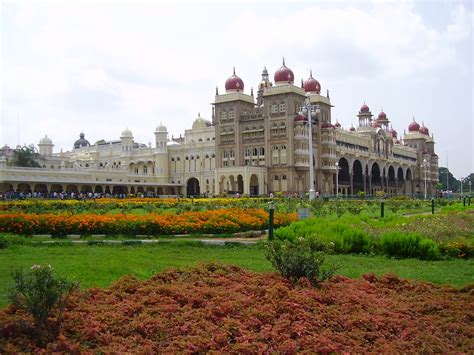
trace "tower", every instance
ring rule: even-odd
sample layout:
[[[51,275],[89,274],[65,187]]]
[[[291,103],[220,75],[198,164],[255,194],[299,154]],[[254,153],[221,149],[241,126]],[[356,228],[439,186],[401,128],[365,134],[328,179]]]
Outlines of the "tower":
[[[133,135],[131,131],[127,128],[123,131],[122,130],[121,136],[122,156],[129,156],[132,154],[133,140]]]

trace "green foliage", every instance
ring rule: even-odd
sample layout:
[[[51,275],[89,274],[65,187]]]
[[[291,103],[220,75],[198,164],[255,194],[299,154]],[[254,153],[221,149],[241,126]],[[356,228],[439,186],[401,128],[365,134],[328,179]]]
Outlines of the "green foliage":
[[[40,167],[40,164],[38,162],[39,158],[39,154],[35,151],[33,147],[22,146],[24,147],[14,149],[12,159],[7,163],[12,166],[25,167]]]
[[[6,249],[9,245],[10,244],[8,239],[3,235],[0,235],[0,249]]]
[[[382,234],[378,243],[378,247],[382,253],[389,256],[402,257],[415,257],[427,260],[436,260],[440,258],[440,254],[438,246],[435,242],[429,239],[424,239],[419,233],[406,233],[395,231]]]
[[[266,257],[279,272],[294,283],[304,276],[315,286],[333,275],[335,271],[335,267],[323,268],[322,266],[324,262],[324,253],[328,250],[327,246],[316,238],[310,238],[306,239],[301,239],[293,242],[276,240],[266,243]]]
[[[343,242],[343,249],[345,253],[370,253],[371,249],[371,238],[367,234],[360,230],[356,229],[347,229],[342,232]]]
[[[65,278],[55,276],[53,270],[50,265],[34,265],[26,272],[21,269],[13,270],[11,274],[14,281],[14,286],[7,291],[7,296],[10,302],[30,314],[34,319],[37,332],[37,340],[41,344],[50,339],[55,335],[49,319],[54,312],[58,312],[55,326],[59,325],[61,313],[70,294],[78,288],[78,284],[74,282],[69,281]]]

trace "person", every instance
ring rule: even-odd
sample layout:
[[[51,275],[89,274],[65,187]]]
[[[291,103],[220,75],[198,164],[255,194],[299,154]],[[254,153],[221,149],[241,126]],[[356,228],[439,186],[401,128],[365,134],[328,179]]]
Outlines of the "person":
[[[274,197],[273,193],[270,193],[270,198],[273,198]]]

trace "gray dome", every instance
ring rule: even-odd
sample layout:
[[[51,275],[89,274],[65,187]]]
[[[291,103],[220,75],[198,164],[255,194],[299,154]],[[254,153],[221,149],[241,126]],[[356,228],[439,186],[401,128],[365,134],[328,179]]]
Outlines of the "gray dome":
[[[85,137],[84,133],[80,133],[80,137],[79,139],[75,141],[74,145],[74,149],[78,149],[82,147],[90,146],[90,145],[89,141],[84,138]]]

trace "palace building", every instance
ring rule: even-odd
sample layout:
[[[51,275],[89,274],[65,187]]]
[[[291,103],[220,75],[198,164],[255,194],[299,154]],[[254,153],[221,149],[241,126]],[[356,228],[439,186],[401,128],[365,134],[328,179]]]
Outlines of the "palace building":
[[[427,194],[433,194],[438,180],[438,157],[435,152],[433,136],[425,125],[413,121],[409,123],[407,132],[401,136],[391,127],[389,118],[384,111],[374,116],[365,102],[357,112],[358,127],[343,128],[338,122],[332,123],[331,110],[332,106],[329,94],[321,95],[321,84],[311,75],[299,85],[295,85],[293,71],[284,63],[274,74],[272,83],[266,67],[262,73],[256,96],[252,89],[246,94],[244,82],[235,72],[226,80],[224,94],[216,88],[211,121],[198,116],[182,137],[169,139],[167,129],[162,123],[154,131],[154,146],[135,142],[132,132],[127,127],[118,140],[101,140],[91,144],[82,132],[70,151],[54,153],[52,140],[46,136],[38,143],[41,168],[14,167],[7,165],[8,147],[0,148],[0,192],[35,192],[48,193],[57,192],[127,194],[143,193],[150,196],[189,195],[205,194],[210,196],[235,194],[256,196],[279,192],[301,195],[308,192],[310,169],[314,169],[314,187],[322,196],[335,194],[337,184],[340,195],[353,195],[362,191],[370,195],[382,191],[390,195],[410,195],[423,193],[426,185]],[[306,115],[299,114],[304,106],[313,109],[311,121],[312,143],[309,142],[309,123]],[[313,162],[310,161],[310,148],[313,152]]]

